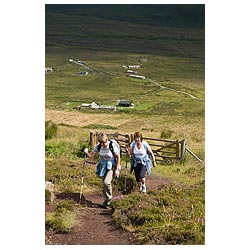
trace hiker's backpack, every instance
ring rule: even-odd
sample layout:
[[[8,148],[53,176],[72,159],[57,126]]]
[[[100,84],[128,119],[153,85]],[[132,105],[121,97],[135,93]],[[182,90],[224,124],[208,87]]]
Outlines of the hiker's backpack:
[[[122,152],[120,146],[116,140],[114,139],[109,139],[110,143],[109,144],[109,149],[112,153],[115,158],[114,147],[113,149],[113,144],[115,144],[118,149],[118,153],[120,154],[120,157]],[[99,152],[101,148],[101,144],[99,143],[97,147],[98,151]]]

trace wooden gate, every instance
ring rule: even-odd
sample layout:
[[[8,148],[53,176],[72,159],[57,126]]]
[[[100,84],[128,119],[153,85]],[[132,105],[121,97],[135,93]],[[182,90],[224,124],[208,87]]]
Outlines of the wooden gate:
[[[154,153],[157,162],[162,162],[169,163],[175,160],[178,161],[183,161],[185,156],[185,139],[180,140],[160,139],[155,138],[143,137],[143,139],[147,141],[151,147]],[[106,134],[108,135],[110,139],[114,139],[119,143],[122,153],[126,153],[125,147],[130,145],[133,140],[133,134],[124,134],[117,132],[112,134]],[[90,131],[90,144],[92,148],[95,146],[98,141],[98,132],[94,133]]]

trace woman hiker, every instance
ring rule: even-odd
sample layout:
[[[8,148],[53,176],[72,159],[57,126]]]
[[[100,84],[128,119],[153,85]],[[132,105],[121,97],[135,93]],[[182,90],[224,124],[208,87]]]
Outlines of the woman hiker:
[[[98,142],[95,146],[92,152],[88,152],[88,148],[84,148],[84,152],[89,158],[93,158],[96,153],[99,152],[100,160],[97,164],[96,169],[96,173],[102,178],[102,182],[104,201],[102,205],[102,207],[107,207],[110,205],[112,198],[112,186],[111,181],[112,183],[113,174],[115,177],[119,177],[119,172],[121,168],[120,163],[120,152],[118,147],[116,143],[110,141],[106,133],[101,133],[98,137]]]
[[[156,167],[156,163],[154,154],[151,148],[147,142],[142,139],[142,133],[138,132],[134,133],[134,140],[130,145],[130,147],[127,147],[128,154],[131,155],[130,166],[130,173],[134,172],[136,180],[139,186],[139,191],[142,192],[146,193],[146,180],[145,176],[147,171],[148,176],[150,176],[150,174],[152,166],[152,162],[153,162],[153,166]],[[151,157],[151,159],[150,160],[149,153]]]

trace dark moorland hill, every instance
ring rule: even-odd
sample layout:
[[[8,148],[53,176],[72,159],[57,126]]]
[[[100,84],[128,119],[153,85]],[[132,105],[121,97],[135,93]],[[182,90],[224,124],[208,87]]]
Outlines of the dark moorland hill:
[[[130,5],[126,5],[122,4],[116,5],[105,4],[93,5],[83,4],[85,5],[74,4],[60,5],[46,4],[46,12],[60,13],[62,14],[83,16],[94,17],[98,17],[106,19],[123,21],[127,22],[157,26],[180,27],[195,27],[204,28],[205,20],[205,5],[197,4],[181,4],[183,5],[175,4],[158,4],[154,5],[150,4],[144,4],[140,5],[136,4]]]
[[[100,51],[106,51],[166,55],[204,58],[204,53],[205,33],[204,29],[205,21],[205,5],[164,5],[160,4],[156,5],[111,5],[107,4],[101,5],[58,5],[46,4],[45,8],[46,14],[45,22],[46,46],[46,52],[51,53],[61,51],[83,50]]]

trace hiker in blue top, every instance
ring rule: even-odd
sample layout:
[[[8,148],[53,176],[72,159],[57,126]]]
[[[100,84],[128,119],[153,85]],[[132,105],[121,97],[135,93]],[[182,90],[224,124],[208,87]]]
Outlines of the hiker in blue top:
[[[113,174],[115,177],[119,177],[119,173],[121,168],[120,163],[120,153],[119,148],[116,141],[116,144],[113,139],[112,142],[105,133],[101,133],[98,138],[98,142],[94,148],[92,152],[88,152],[88,148],[84,148],[84,152],[88,157],[93,158],[96,153],[99,152],[100,160],[97,164],[96,169],[96,173],[102,178],[103,194],[105,200],[104,201],[102,205],[103,207],[107,207],[110,205],[112,198],[112,188],[111,181],[112,183]]]
[[[134,140],[130,145],[130,147],[127,147],[128,154],[131,155],[130,166],[130,170],[131,174],[134,170],[136,180],[138,183],[139,187],[139,191],[142,192],[146,193],[146,180],[145,176],[147,171],[148,176],[150,176],[152,166],[152,162],[153,162],[153,166],[156,167],[156,163],[154,154],[151,148],[147,142],[142,140],[142,133],[138,132],[137,131],[134,135]]]

